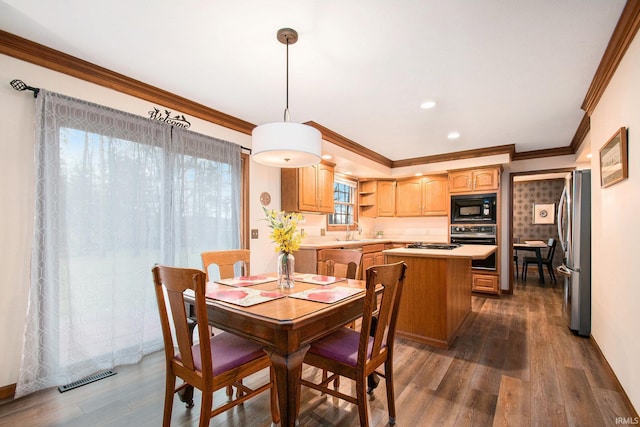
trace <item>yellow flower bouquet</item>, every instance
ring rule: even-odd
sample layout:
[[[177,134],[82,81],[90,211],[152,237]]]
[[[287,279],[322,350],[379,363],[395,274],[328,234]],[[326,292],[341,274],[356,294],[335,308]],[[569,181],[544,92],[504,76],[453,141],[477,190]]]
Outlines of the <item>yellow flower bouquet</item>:
[[[297,230],[297,224],[303,220],[302,215],[297,213],[286,213],[283,211],[268,210],[263,207],[269,226],[272,230],[270,237],[276,245],[276,251],[280,253],[278,260],[278,279],[280,288],[293,288],[293,282],[295,259],[292,253],[299,249],[302,237]]]

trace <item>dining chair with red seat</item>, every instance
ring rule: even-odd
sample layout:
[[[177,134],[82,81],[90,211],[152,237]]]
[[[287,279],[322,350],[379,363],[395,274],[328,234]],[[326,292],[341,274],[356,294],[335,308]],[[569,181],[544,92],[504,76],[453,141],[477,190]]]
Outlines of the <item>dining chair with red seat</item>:
[[[191,390],[185,398],[188,407],[193,407],[192,387],[199,389],[202,395],[199,427],[208,426],[211,418],[269,389],[271,396],[271,413],[273,424],[280,421],[277,406],[277,399],[270,359],[261,346],[247,339],[225,332],[211,336],[205,328],[198,328],[199,343],[193,345],[186,308],[185,291],[189,290],[193,292],[196,318],[198,325],[208,325],[208,318],[205,298],[206,274],[202,270],[155,265],[152,271],[164,342],[166,375],[163,426],[170,427],[174,394]],[[213,393],[217,390],[229,386],[237,387],[238,391],[236,399],[230,399],[224,404],[213,409]],[[269,381],[253,390],[241,383],[242,379],[264,369],[270,369]],[[183,383],[176,388],[176,378],[182,379]],[[171,324],[175,332],[175,343],[172,333]],[[174,350],[176,343],[178,352]]]
[[[246,276],[250,275],[250,250],[246,249],[232,249],[228,250],[206,251],[201,253],[202,265],[205,272],[207,281],[222,279],[229,279],[235,277],[236,266],[239,264],[241,270],[241,274]],[[212,265],[217,266],[218,272],[218,277],[211,277],[209,271]],[[227,387],[227,394],[231,395],[232,391],[231,387]],[[213,328],[209,327],[209,333],[214,334]]]
[[[361,332],[345,327],[312,343],[304,359],[304,363],[326,370],[334,374],[318,383],[303,378],[300,384],[337,397],[357,405],[361,426],[368,426],[368,414],[366,394],[367,376],[375,372],[385,379],[390,424],[395,424],[396,414],[393,381],[393,351],[398,309],[401,297],[406,268],[405,262],[372,266],[366,270],[366,289],[363,311]],[[356,396],[349,395],[328,387],[336,376],[342,376],[355,381]],[[374,315],[378,318],[374,336],[369,336]],[[384,364],[384,373],[376,370]],[[377,295],[379,285],[381,287],[379,299]]]
[[[349,279],[357,279],[363,254],[362,250],[346,249],[324,249],[318,252],[318,274]],[[334,379],[334,388],[339,387],[339,375]],[[323,382],[328,376],[327,371],[323,369]],[[356,321],[349,323],[350,328],[355,329],[356,325]]]

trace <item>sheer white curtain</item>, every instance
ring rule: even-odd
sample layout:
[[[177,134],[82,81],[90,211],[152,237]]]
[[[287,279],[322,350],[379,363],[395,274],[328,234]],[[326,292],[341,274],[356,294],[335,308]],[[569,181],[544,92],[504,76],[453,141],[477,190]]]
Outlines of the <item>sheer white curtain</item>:
[[[204,250],[238,248],[240,243],[240,146],[187,131],[172,129],[164,124],[41,89],[37,102],[36,133],[36,204],[31,285],[21,368],[16,393],[18,397],[46,387],[69,383],[102,369],[139,361],[143,355],[162,348],[162,340],[150,270],[155,262],[181,266],[201,267],[200,252]]]

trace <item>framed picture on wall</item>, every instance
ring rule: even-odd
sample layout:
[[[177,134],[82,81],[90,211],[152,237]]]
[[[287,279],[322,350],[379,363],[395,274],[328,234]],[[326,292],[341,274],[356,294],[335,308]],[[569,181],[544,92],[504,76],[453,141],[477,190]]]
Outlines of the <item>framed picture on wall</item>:
[[[555,224],[555,204],[551,203],[552,204],[533,204],[533,224]]]
[[[627,129],[622,126],[600,150],[600,166],[601,186],[604,188],[628,178],[628,164],[627,141]]]

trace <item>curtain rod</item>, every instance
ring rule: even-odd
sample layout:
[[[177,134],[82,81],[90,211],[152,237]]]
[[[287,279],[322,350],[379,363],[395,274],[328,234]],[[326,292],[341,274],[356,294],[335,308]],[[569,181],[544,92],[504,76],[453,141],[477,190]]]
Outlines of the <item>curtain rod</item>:
[[[34,96],[34,98],[37,98],[38,94],[39,94],[40,88],[31,87],[19,79],[15,79],[10,82],[10,84],[15,90],[20,91],[28,90],[33,92]],[[250,154],[252,153],[252,149],[241,145],[241,149],[246,151]]]
[[[17,79],[15,79],[10,82],[10,84],[14,89],[18,91],[22,91],[26,90],[33,91],[34,95],[34,98],[37,98],[40,88],[35,88],[30,86],[26,84],[21,80]]]

